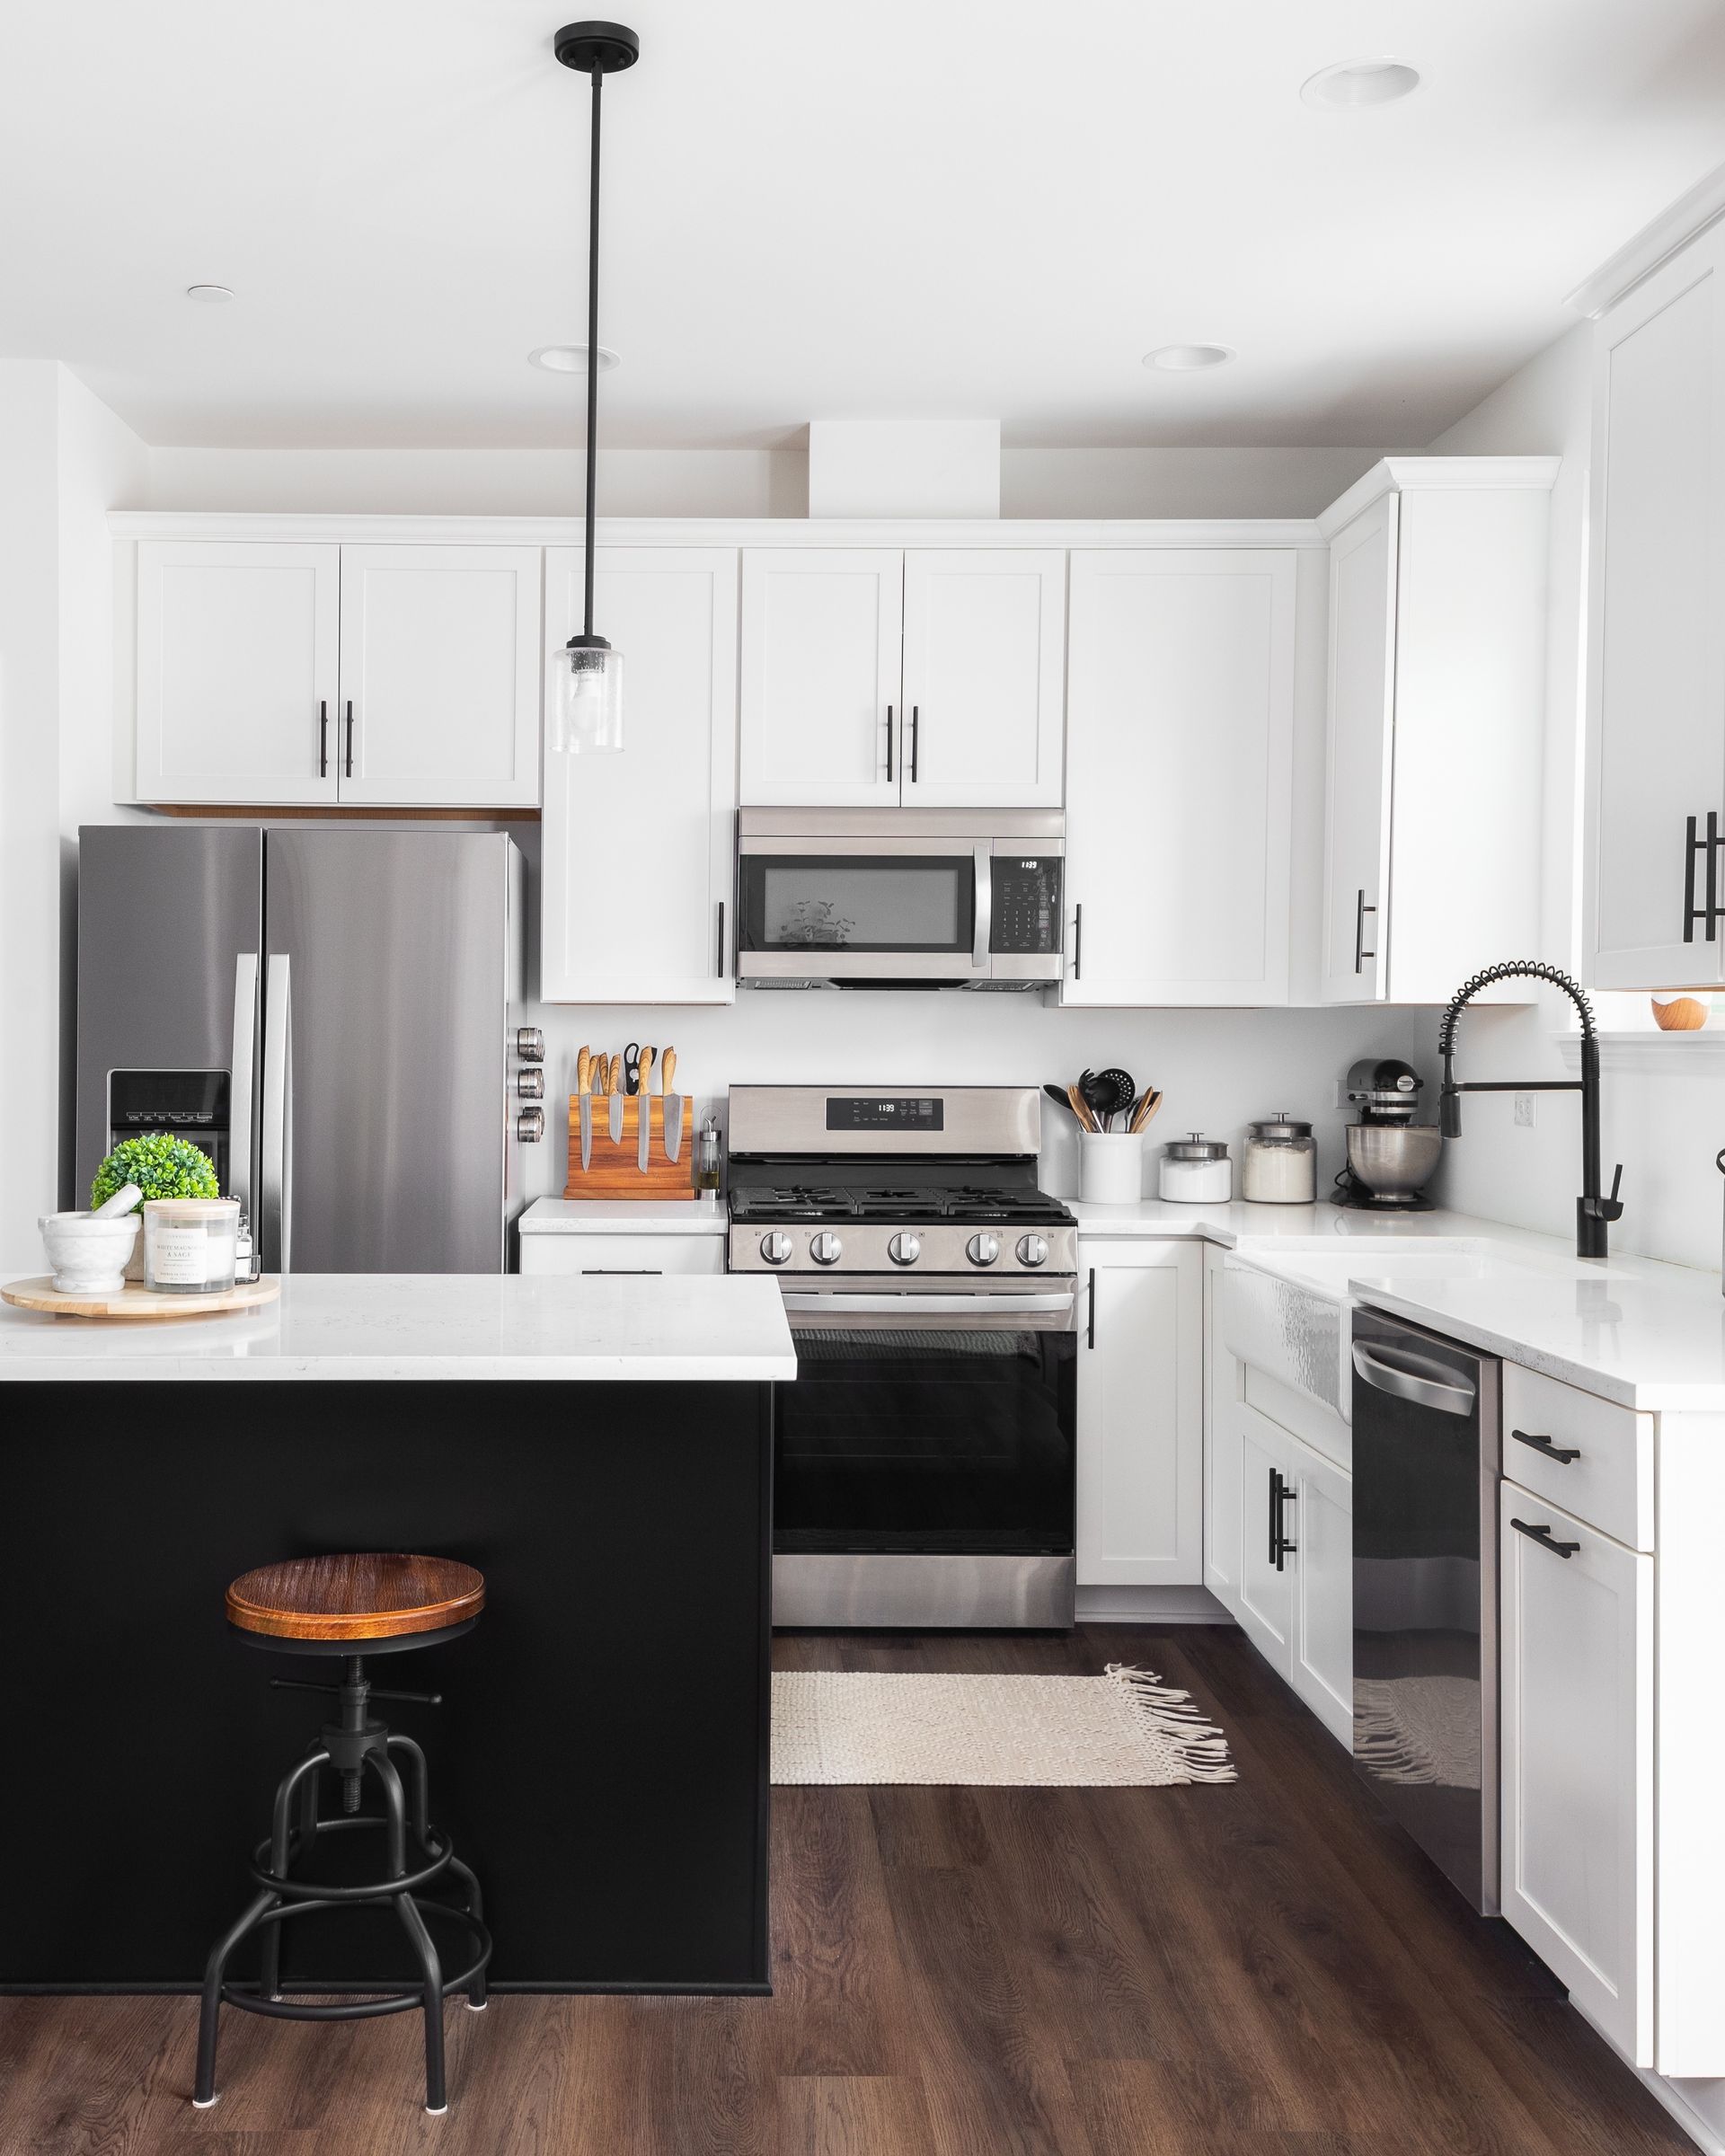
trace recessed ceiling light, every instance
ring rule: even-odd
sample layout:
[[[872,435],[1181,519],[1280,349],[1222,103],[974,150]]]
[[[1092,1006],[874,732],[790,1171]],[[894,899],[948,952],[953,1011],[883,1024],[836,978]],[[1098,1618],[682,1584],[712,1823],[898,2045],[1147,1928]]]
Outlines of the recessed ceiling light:
[[[584,345],[542,347],[529,355],[530,363],[548,371],[585,375],[588,371],[588,348]],[[612,370],[619,365],[619,354],[601,345],[598,349],[599,369],[601,373]]]
[[[1302,86],[1301,97],[1309,105],[1356,110],[1388,103],[1409,96],[1420,85],[1420,76],[1416,69],[1390,57],[1374,57],[1334,64],[1310,77]]]
[[[1231,348],[1211,343],[1179,343],[1163,347],[1145,355],[1142,363],[1145,367],[1163,371],[1184,372],[1211,368],[1230,362],[1236,355]]]
[[[212,304],[225,303],[233,299],[234,295],[231,288],[215,283],[200,283],[186,287],[185,296],[195,302]]]

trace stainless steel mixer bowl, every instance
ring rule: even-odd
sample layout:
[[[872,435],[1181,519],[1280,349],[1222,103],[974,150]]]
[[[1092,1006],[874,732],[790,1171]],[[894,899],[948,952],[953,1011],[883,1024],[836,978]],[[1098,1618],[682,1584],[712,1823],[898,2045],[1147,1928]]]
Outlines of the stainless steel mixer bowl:
[[[1347,1129],[1348,1162],[1355,1176],[1376,1197],[1391,1199],[1414,1197],[1435,1170],[1441,1153],[1442,1135],[1437,1125],[1373,1123],[1349,1125]]]

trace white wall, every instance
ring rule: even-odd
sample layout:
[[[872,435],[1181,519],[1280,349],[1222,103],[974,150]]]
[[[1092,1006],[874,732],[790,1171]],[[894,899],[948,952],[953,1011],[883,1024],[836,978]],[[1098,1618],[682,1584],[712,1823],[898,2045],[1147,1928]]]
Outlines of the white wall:
[[[1535,953],[1579,976],[1580,950],[1579,858],[1584,714],[1591,324],[1580,322],[1429,446],[1436,453],[1557,455],[1562,462],[1552,498],[1545,755],[1542,949]],[[1622,1160],[1626,1215],[1612,1233],[1614,1248],[1711,1269],[1720,1265],[1721,1181],[1713,1160],[1725,1138],[1725,1061],[1687,1055],[1659,1068],[1657,1047],[1643,1037],[1605,1045],[1601,1134],[1606,1178]],[[1578,1100],[1570,1095],[1535,1096],[1533,1128],[1514,1125],[1512,1095],[1479,1095],[1464,1101],[1464,1136],[1446,1148],[1444,1188],[1448,1204],[1546,1233],[1572,1235],[1580,1159]],[[1553,994],[1537,1006],[1473,1010],[1460,1021],[1455,1067],[1462,1078],[1565,1078],[1576,1074],[1560,1054],[1568,1005]],[[1604,1024],[1621,1025],[1623,1020],[1610,1000],[1601,1006]]]
[[[1335,500],[1388,450],[1356,447],[1235,448],[1190,447],[1038,448],[1008,446],[1001,459],[1001,515],[1008,518],[1094,516],[1105,517],[1312,517]]]

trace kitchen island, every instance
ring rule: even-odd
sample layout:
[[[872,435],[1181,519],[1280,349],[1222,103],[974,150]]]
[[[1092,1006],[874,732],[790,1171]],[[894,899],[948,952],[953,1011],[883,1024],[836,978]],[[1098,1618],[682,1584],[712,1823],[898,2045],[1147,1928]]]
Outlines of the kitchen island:
[[[444,1705],[385,1709],[430,1755],[433,1813],[484,1883],[499,1989],[765,1991],[771,1387],[796,1372],[777,1285],[769,1279],[290,1276],[278,1303],[236,1315],[102,1323],[0,1309],[5,1470],[0,1555],[12,1762],[0,1807],[11,1876],[0,1941],[0,1990],[195,1988],[207,1949],[250,1891],[244,1866],[279,1776],[314,1736],[325,1703],[268,1680],[328,1677],[328,1666],[251,1650],[227,1630],[222,1603],[227,1581],[260,1562],[341,1550],[394,1549],[460,1558],[485,1573],[489,1604],[471,1635],[379,1667],[379,1683],[442,1692]],[[408,1974],[386,1921],[364,1909],[304,1925],[283,1956],[288,1983],[397,1981]]]

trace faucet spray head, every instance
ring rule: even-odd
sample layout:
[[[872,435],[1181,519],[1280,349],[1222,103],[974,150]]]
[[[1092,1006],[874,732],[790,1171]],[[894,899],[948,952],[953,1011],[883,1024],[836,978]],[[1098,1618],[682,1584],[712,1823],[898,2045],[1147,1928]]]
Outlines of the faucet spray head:
[[[1460,1097],[1453,1078],[1453,1056],[1446,1050],[1443,1058],[1443,1078],[1440,1090],[1439,1123],[1440,1135],[1446,1139],[1460,1137],[1462,1134]]]

